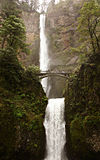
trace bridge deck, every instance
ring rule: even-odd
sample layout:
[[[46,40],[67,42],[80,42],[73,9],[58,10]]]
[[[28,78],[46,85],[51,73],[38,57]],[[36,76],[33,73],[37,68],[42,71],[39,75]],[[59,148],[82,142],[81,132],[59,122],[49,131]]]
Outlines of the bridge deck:
[[[66,78],[68,78],[70,73],[60,72],[42,72],[35,74],[41,78],[39,79],[51,76],[58,76]]]

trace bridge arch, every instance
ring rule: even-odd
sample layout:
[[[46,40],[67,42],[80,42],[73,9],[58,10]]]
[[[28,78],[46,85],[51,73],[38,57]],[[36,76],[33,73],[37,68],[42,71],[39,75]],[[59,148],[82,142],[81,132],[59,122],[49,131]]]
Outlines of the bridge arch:
[[[47,78],[45,77],[51,77],[56,76],[54,77],[60,76],[58,77],[66,78],[66,80],[69,76],[69,73],[61,72],[56,73],[58,72],[42,72],[36,75],[40,78],[39,79]]]

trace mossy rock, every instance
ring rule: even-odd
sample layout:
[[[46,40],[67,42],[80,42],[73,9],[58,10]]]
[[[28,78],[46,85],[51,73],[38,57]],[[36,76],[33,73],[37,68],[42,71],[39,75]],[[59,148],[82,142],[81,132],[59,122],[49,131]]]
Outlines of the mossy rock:
[[[67,139],[70,139],[69,143],[70,149],[70,151],[72,155],[75,159],[84,160],[99,160],[100,156],[100,139],[99,135],[100,131],[100,96],[99,92],[100,88],[100,74],[99,70],[100,54],[97,53],[96,55],[91,55],[88,60],[87,63],[81,65],[81,66],[78,72],[71,76],[67,82],[65,94],[66,107],[65,108],[65,116],[67,129],[69,133]]]
[[[46,106],[47,104],[47,99],[38,78],[36,77],[34,72],[30,70],[25,70],[20,64],[16,56],[12,53],[9,55],[5,54],[5,55],[0,56],[0,69],[0,160],[23,160],[21,159],[27,160],[27,159],[31,160],[36,159],[40,160],[44,158],[45,152],[46,139],[45,132],[43,124]],[[5,61],[11,58],[9,61]],[[9,70],[10,68],[10,72],[9,74]]]

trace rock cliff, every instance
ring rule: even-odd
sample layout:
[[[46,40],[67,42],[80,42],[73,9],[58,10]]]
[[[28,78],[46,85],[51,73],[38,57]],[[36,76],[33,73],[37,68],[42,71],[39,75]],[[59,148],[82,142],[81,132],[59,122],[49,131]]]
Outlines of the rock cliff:
[[[22,11],[22,18],[24,22],[26,29],[26,34],[27,42],[31,51],[32,52],[28,55],[25,55],[24,53],[20,55],[21,60],[25,66],[28,66],[33,64],[35,65],[39,65],[39,53],[40,43],[39,28],[39,16],[40,16],[38,12],[34,11],[30,12]]]
[[[60,3],[51,7],[51,6],[48,8],[46,24],[46,31],[48,39],[48,44],[50,59],[50,70],[54,71],[55,72],[74,72],[77,68],[79,64],[79,54],[75,53],[71,53],[71,47],[75,47],[77,46],[77,42],[78,36],[76,30],[77,23],[77,19],[79,16],[79,12],[83,2],[82,0],[78,0],[76,1],[72,0],[70,1],[60,2]],[[53,79],[52,77],[52,84],[50,84],[54,87],[51,90],[50,95],[52,95],[54,97],[62,97],[63,93],[62,91],[65,85],[65,80],[61,78],[59,78]]]
[[[66,128],[67,140],[66,147],[70,153],[70,154],[69,158],[71,158],[71,160],[99,160],[100,158],[100,135],[99,137],[100,129],[100,96],[99,92],[100,88],[99,82],[100,84],[100,55],[98,52],[97,54],[90,56],[89,60],[84,65],[83,63],[80,69],[77,73],[72,75],[70,78],[67,83],[65,98],[66,105],[65,110],[66,110],[65,114],[66,124]]]

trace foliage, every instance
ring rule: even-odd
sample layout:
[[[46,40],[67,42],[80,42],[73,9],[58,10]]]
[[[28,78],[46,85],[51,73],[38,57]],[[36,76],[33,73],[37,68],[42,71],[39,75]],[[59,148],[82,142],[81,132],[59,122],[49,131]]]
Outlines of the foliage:
[[[38,66],[32,65],[33,66],[29,66],[26,70],[25,73],[25,77],[26,75],[28,81],[28,79],[33,80],[34,79],[39,80],[39,76],[36,74],[40,73],[40,70]]]
[[[31,159],[34,157],[37,159],[42,159],[44,155],[45,147],[45,136],[43,124],[43,120],[45,112],[45,108],[47,103],[47,99],[44,93],[41,85],[38,81],[36,77],[35,79],[34,72],[35,72],[39,71],[37,67],[31,67],[27,71],[23,69],[17,58],[15,50],[12,48],[8,48],[5,50],[1,50],[0,53],[0,144],[2,144],[0,147],[0,159],[3,160],[17,160],[21,158],[22,159]]]
[[[20,5],[21,10],[29,12],[31,11],[31,8],[28,1],[22,1],[21,0]]]
[[[38,10],[39,8],[39,0],[30,0],[31,11],[32,10]]]
[[[7,86],[10,87],[17,87],[17,86],[20,82],[22,73],[23,71],[23,67],[22,69],[21,65],[18,60],[16,54],[15,50],[12,48],[8,48],[5,50],[1,50],[0,53],[0,76],[3,80],[4,79],[2,83],[6,84],[3,82],[6,81]]]
[[[21,19],[16,17],[17,16],[12,15],[10,16],[8,17],[10,18],[6,18],[2,23],[2,25],[0,29],[1,42],[2,50],[3,48],[12,47],[15,51],[16,49],[16,52],[24,51],[25,47],[26,47],[25,40],[26,40],[25,33],[25,27]]]
[[[40,3],[39,5],[39,0],[28,0],[24,1],[21,1],[20,3],[20,7],[25,11],[32,12],[33,11],[37,11],[39,9]]]
[[[0,159],[11,160],[25,159],[29,158],[30,159],[34,157],[37,157],[37,159],[42,159],[44,155],[45,148],[44,143],[45,145],[45,138],[43,124],[43,119],[47,102],[46,98],[42,89],[39,83],[37,86],[39,87],[35,88],[34,86],[29,87],[29,86],[18,87],[18,91],[12,92],[12,91],[5,88],[4,89],[0,82],[0,144],[2,144],[0,147]],[[37,90],[38,92],[38,97],[37,94]],[[35,84],[36,86],[36,82],[35,80]]]
[[[78,20],[78,31],[80,32],[81,40],[82,43],[85,43],[85,48],[87,48],[87,49],[90,53],[92,48],[93,53],[97,52],[100,48],[100,7],[96,2],[95,4],[95,0],[90,0],[92,1],[85,2],[80,12],[80,16]]]
[[[91,130],[93,134],[94,131],[94,129],[95,127],[95,130],[99,130],[100,120],[100,118],[99,111],[97,115],[90,115],[85,117],[83,121],[83,126],[85,133],[85,134],[87,137],[91,135]]]
[[[85,146],[85,148],[87,148],[85,142],[85,137],[83,128],[82,123],[82,118],[80,117],[75,117],[73,121],[71,123],[70,130],[72,145],[73,149],[77,152],[82,152],[83,151],[84,153],[84,147],[80,150],[79,146],[81,143],[81,146]],[[85,151],[86,153],[86,150]]]
[[[21,52],[29,53],[29,50],[26,43],[26,37],[25,26],[22,19],[20,18],[21,14],[21,11],[18,6],[18,2],[15,0],[10,1],[10,0],[5,1],[5,0],[4,1],[4,5],[3,3],[1,13],[1,17],[0,34],[0,45],[2,49],[11,47],[12,48],[16,51],[17,55],[20,51]]]
[[[76,18],[76,22],[72,23],[72,25],[68,27],[68,30],[71,30],[72,27],[76,28],[74,32],[74,35],[77,39],[75,43],[73,43],[72,39],[70,40],[71,46],[69,49],[69,52],[73,54],[78,54],[80,57],[80,62],[81,64],[87,61],[89,56],[94,53],[94,54],[98,52],[99,52],[100,48],[100,5],[98,1],[98,4],[96,0],[87,0],[89,1],[84,1],[83,6],[81,8],[79,13],[78,14],[79,9],[78,9]]]
[[[83,63],[80,69],[75,75],[70,77],[67,83],[66,100],[66,111],[65,115],[66,118],[67,128],[70,132],[69,136],[70,142],[71,154],[73,154],[73,157],[77,157],[82,160],[90,160],[95,159],[99,160],[100,154],[100,140],[98,136],[100,131],[100,96],[99,92],[100,88],[100,69],[99,71],[100,65],[100,54],[96,53],[96,54],[91,55],[88,60],[87,63]]]
[[[27,70],[27,72],[29,72],[35,74],[40,73],[40,70],[38,66],[32,65],[33,66],[29,66]]]
[[[2,18],[4,19],[9,18],[10,15],[15,15],[16,17],[20,17],[21,11],[19,8],[18,1],[19,0],[1,0],[1,13],[0,13]]]

